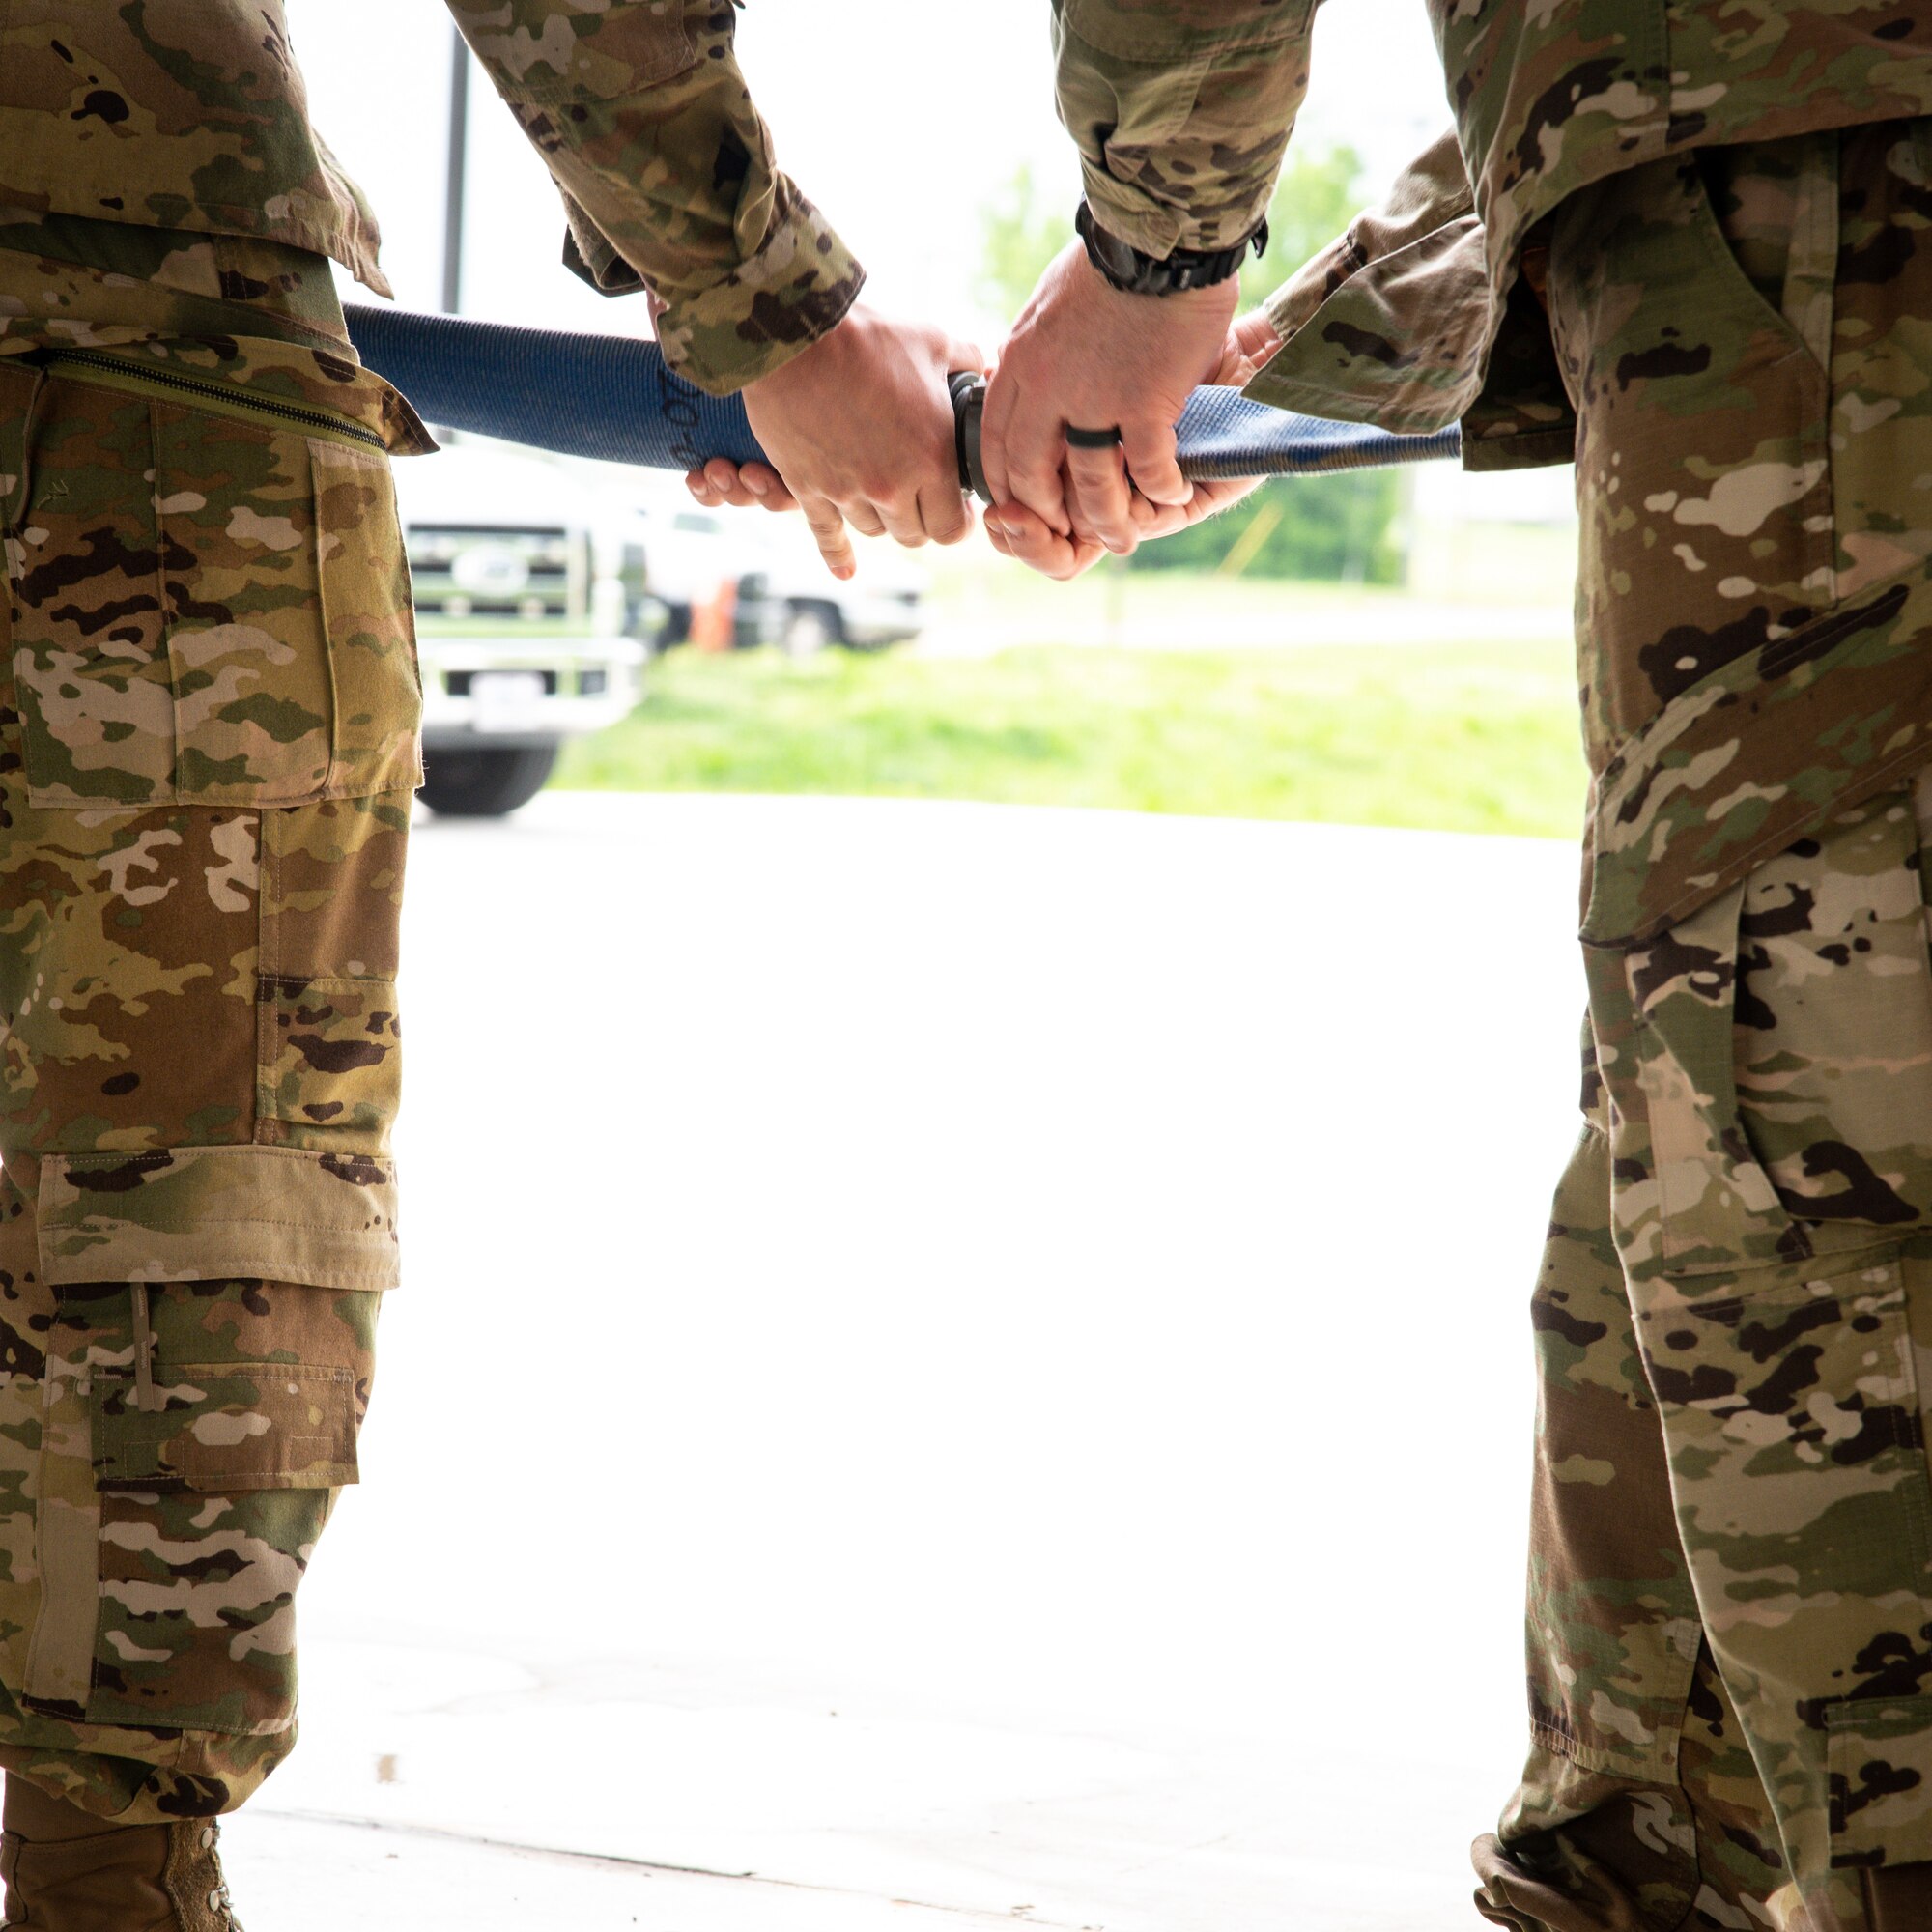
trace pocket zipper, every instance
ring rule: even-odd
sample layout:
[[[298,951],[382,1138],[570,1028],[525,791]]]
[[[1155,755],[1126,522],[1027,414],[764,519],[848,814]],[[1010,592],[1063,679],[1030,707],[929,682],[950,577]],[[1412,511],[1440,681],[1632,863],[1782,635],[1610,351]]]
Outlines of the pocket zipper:
[[[388,445],[380,434],[354,420],[301,405],[256,397],[232,385],[198,380],[173,372],[134,366],[120,357],[83,350],[62,350],[47,358],[43,366],[57,374],[64,366],[74,365],[109,373],[135,386],[149,385],[206,398],[244,412],[251,412],[326,433],[342,436],[383,451]]]

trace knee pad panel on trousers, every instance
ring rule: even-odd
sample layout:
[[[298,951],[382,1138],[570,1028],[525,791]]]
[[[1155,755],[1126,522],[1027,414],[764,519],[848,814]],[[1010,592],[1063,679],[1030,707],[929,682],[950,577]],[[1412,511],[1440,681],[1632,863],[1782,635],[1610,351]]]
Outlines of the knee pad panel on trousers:
[[[1592,1003],[1618,1108],[1614,1216],[1620,1253],[1634,1276],[1697,1276],[1840,1252],[1932,1224],[1932,959],[1928,960],[1922,819],[1932,819],[1932,779],[1842,810],[1821,836],[1778,855],[1646,947],[1591,953]]]

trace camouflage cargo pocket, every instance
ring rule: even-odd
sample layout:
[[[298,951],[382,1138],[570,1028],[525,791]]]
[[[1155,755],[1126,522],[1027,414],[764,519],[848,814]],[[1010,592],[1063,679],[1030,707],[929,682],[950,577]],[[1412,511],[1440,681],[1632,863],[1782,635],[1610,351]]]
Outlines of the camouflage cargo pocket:
[[[400,1105],[400,1034],[395,987],[391,980],[263,978],[259,991],[264,1035],[258,1065],[258,1115],[306,1128],[344,1130],[380,1142]]]
[[[296,1707],[295,1596],[340,1487],[357,1481],[357,1436],[369,1391],[377,1297],[277,1283],[229,1282],[153,1288],[153,1356],[144,1364],[137,1301],[122,1287],[67,1292],[62,1318],[86,1333],[80,1357],[104,1363],[53,1380],[53,1419],[42,1479],[50,1504],[42,1520],[43,1605],[27,1665],[27,1702],[42,1715],[99,1726],[266,1735],[287,1728]],[[175,1350],[200,1347],[213,1358],[173,1360]],[[283,1359],[247,1359],[265,1349]]]
[[[1932,1213],[1932,981],[1915,792],[1904,788],[1837,813],[1817,838],[1801,840],[1653,942],[1625,955],[1640,1087],[1649,1128],[1661,1259],[1677,1270],[1802,1258],[1813,1243],[1804,1229],[1829,1224],[1891,1231],[1918,1227]],[[1623,1221],[1647,1205],[1626,1177]]]
[[[28,509],[8,548],[15,606],[14,660],[31,803],[46,806],[274,806],[413,787],[420,701],[405,565],[386,457],[349,441],[54,375],[35,410]]]
[[[93,1461],[99,1500],[99,1615],[87,1715],[89,1722],[249,1732],[282,1727],[295,1702],[293,1597],[339,1486],[355,1481],[355,1381],[348,1368],[190,1363],[158,1373],[147,1410],[130,1379],[96,1378],[92,1393]]]

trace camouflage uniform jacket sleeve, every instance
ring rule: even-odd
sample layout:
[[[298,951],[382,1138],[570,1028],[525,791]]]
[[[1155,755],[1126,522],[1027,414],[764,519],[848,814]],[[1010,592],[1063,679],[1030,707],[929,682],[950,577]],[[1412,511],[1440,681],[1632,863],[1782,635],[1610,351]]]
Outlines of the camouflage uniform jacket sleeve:
[[[1495,326],[1486,238],[1455,134],[1447,131],[1401,174],[1383,204],[1365,213],[1269,298],[1265,306],[1284,344],[1243,392],[1254,400],[1331,419],[1368,421],[1398,433],[1425,433],[1461,421],[1464,468],[1484,470],[1569,462],[1577,427],[1542,308],[1524,283],[1512,283]]]
[[[1734,0],[1428,0],[1457,128],[1409,170],[1380,212],[1366,216],[1275,300],[1288,344],[1249,392],[1286,407],[1419,433],[1461,420],[1470,468],[1565,460],[1570,418],[1540,308],[1517,273],[1541,222],[1571,195],[1602,178],[1687,151],[1932,114],[1932,29],[1917,0],[1759,0],[1744,34]],[[1084,157],[1089,196],[1103,224],[1149,252],[1231,242],[1258,218],[1306,80],[1309,0],[1054,0],[1060,110]]]
[[[312,127],[280,0],[147,0],[140,6],[109,6],[99,0],[0,0],[0,206],[35,216],[71,216],[139,227],[274,242],[333,257],[378,294],[391,293],[378,266],[379,231],[369,206]]]
[[[1307,47],[1313,0],[1052,0],[1058,111],[1081,154],[1087,198],[1100,226],[1145,253],[1163,258],[1177,247],[1210,250],[1234,244],[1263,219],[1308,76]]]
[[[570,233],[565,258],[611,294],[648,286],[659,309],[658,333],[668,360],[712,394],[727,393],[778,367],[831,328],[851,306],[864,272],[814,207],[777,166],[769,131],[753,106],[734,56],[735,0],[448,0],[462,31],[565,195]]]

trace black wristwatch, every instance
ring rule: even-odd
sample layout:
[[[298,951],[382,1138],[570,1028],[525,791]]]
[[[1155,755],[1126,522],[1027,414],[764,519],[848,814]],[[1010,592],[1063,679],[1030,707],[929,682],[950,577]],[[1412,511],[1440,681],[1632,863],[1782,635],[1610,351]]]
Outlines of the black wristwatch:
[[[1091,263],[1114,287],[1126,293],[1159,296],[1218,284],[1237,271],[1251,245],[1258,256],[1264,250],[1269,234],[1265,220],[1234,246],[1214,251],[1176,249],[1164,258],[1149,256],[1109,233],[1095,221],[1089,204],[1083,199],[1074,222]]]

